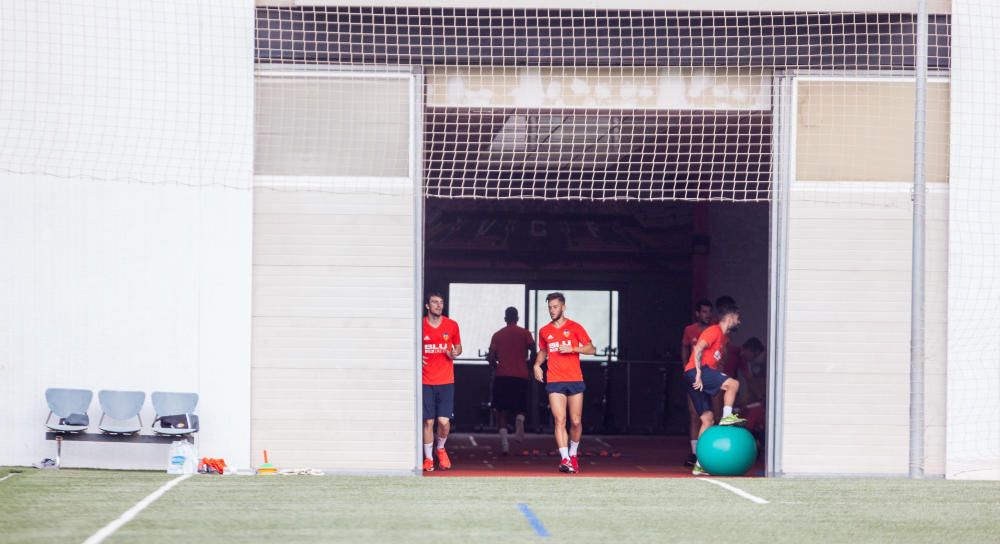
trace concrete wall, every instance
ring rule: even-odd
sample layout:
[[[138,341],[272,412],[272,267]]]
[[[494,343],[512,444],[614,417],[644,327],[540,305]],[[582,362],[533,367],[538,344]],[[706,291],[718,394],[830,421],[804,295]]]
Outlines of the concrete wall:
[[[789,219],[784,368],[782,471],[786,474],[906,474],[908,469],[911,235],[912,223],[909,186],[903,183],[803,182],[792,183]],[[947,353],[948,212],[947,185],[934,183],[929,191],[927,225],[925,443],[927,475],[944,474],[945,364]]]
[[[266,170],[274,175],[255,177],[254,220],[253,375],[253,451],[255,462],[263,462],[261,450],[268,449],[272,461],[283,466],[314,467],[343,472],[414,473],[416,466],[418,416],[416,412],[417,317],[415,189],[416,156],[412,151],[412,77],[319,77],[301,78],[258,76],[256,171]],[[318,85],[339,100],[303,100]]]
[[[86,388],[96,391],[90,414],[94,431],[101,414],[95,395],[98,389],[199,392],[200,452],[246,468],[249,463],[250,356],[253,2],[204,3],[183,1],[130,4],[115,2],[7,3],[0,24],[0,62],[4,99],[0,101],[0,243],[0,412],[6,415],[0,447],[0,465],[26,465],[54,455],[54,443],[43,440],[46,387]],[[167,459],[166,445],[67,443],[63,450],[65,466],[164,469]],[[147,429],[153,418],[148,396],[142,417]]]
[[[741,310],[741,326],[730,338],[732,345],[738,346],[751,337],[757,337],[766,345],[768,341],[769,319],[768,283],[769,277],[769,234],[770,212],[769,203],[713,203],[708,205],[709,233],[711,244],[708,260],[708,292],[712,300],[722,295],[733,296]]]

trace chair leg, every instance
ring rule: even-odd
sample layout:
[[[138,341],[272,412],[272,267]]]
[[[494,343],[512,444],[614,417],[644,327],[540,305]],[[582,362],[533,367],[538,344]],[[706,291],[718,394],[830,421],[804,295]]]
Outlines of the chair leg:
[[[61,467],[61,451],[63,439],[62,435],[57,435],[56,437],[57,455],[56,453],[55,465],[56,469]]]

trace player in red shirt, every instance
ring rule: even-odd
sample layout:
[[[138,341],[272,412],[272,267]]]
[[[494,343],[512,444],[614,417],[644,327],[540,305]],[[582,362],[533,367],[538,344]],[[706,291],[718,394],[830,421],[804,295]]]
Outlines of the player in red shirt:
[[[740,323],[739,310],[734,306],[724,308],[719,313],[719,323],[706,328],[699,337],[692,354],[685,368],[685,377],[692,387],[688,392],[696,411],[700,415],[701,425],[698,436],[716,423],[713,412],[712,397],[720,391],[724,391],[724,402],[723,417],[719,420],[719,425],[737,425],[745,423],[743,419],[733,413],[733,407],[740,385],[738,381],[728,376],[719,369],[728,343],[728,333],[734,330]],[[696,462],[692,472],[695,475],[703,475],[708,473]]]
[[[523,432],[525,416],[531,382],[530,367],[536,355],[536,351],[534,339],[528,330],[517,326],[519,312],[513,306],[505,309],[506,326],[493,334],[487,356],[487,360],[494,371],[492,387],[492,406],[496,412],[501,442],[501,453],[506,456],[509,452],[509,445],[507,423],[507,414],[515,415],[515,428],[518,440],[523,442]]]
[[[579,473],[578,449],[582,434],[583,393],[585,389],[580,362],[580,354],[593,355],[597,351],[583,326],[566,318],[564,314],[565,298],[562,293],[554,292],[546,296],[551,322],[540,329],[538,336],[538,353],[534,367],[535,379],[545,384],[555,428],[555,437],[561,457],[559,471],[566,473]],[[547,380],[540,366],[548,360]],[[568,436],[566,427],[567,411],[569,416],[570,430]]]
[[[709,299],[701,299],[694,306],[694,322],[687,326],[682,333],[681,346],[681,361],[685,362],[689,360],[692,348],[697,342],[700,335],[713,321],[713,305]],[[692,453],[684,464],[693,467],[697,461],[695,453],[701,424],[700,417],[690,399],[688,397],[689,429],[690,444]]]
[[[436,420],[438,427],[436,448],[439,468],[446,470],[452,466],[444,446],[450,431],[450,420],[453,416],[454,408],[454,359],[461,355],[462,351],[459,327],[456,322],[443,315],[444,299],[440,293],[432,292],[427,297],[425,305],[427,314],[423,321],[422,390],[423,412],[423,437],[424,457],[423,471],[434,471],[433,451],[434,441],[434,425]]]

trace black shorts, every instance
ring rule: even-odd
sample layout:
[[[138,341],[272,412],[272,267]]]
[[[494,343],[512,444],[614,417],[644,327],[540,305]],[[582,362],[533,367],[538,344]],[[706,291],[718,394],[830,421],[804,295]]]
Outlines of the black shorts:
[[[549,394],[556,393],[571,396],[584,393],[586,387],[584,381],[579,381],[575,382],[552,382],[546,384],[546,393]]]
[[[494,378],[492,393],[492,405],[494,409],[504,411],[515,413],[526,413],[527,402],[530,385],[530,380],[506,376],[499,376]]]
[[[694,406],[695,413],[699,415],[713,410],[712,398],[720,391],[722,385],[729,377],[725,374],[710,367],[702,367],[701,374],[703,388],[700,392],[693,388],[697,371],[693,369],[686,371],[684,375],[688,383],[688,393]]]
[[[439,418],[448,418],[450,419],[454,417],[454,397],[455,387],[453,383],[452,384],[434,385],[428,385],[424,384],[422,388],[423,420],[429,420]]]

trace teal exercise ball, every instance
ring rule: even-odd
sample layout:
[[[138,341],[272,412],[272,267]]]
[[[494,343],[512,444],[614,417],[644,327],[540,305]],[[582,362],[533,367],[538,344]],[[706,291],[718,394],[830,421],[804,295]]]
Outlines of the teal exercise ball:
[[[746,473],[753,465],[757,457],[757,449],[755,440],[751,433],[745,429],[733,426],[713,426],[705,431],[698,439],[696,455],[700,464],[710,475],[729,476],[740,476]]]

